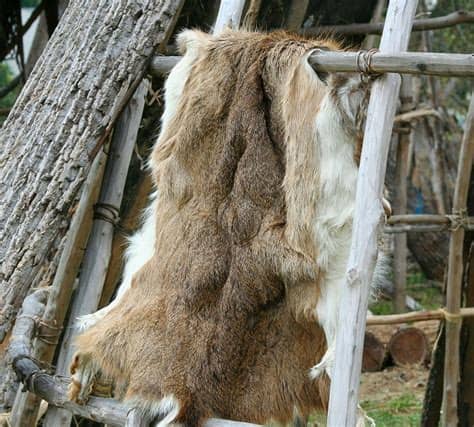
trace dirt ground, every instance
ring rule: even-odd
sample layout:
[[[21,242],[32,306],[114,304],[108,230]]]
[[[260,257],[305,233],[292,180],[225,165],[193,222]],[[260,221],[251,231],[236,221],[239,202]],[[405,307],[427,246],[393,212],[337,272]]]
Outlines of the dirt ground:
[[[395,400],[404,396],[410,395],[415,402],[418,413],[424,397],[429,371],[428,366],[412,366],[408,367],[390,366],[379,372],[364,373],[362,376],[361,389],[361,402],[367,402],[371,408],[383,407],[387,408],[387,402]],[[399,325],[383,325],[368,327],[368,331],[372,332],[382,343],[387,344],[394,333],[399,329]],[[425,322],[417,322],[409,326],[414,326],[422,330],[427,336],[430,346],[430,353],[435,341],[438,328],[438,321],[427,321]]]

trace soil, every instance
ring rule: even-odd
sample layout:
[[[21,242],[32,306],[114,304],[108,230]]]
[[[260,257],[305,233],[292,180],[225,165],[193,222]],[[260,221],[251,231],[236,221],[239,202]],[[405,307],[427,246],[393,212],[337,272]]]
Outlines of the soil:
[[[429,366],[420,365],[403,367],[395,366],[389,366],[378,372],[363,373],[361,381],[360,400],[364,401],[368,400],[373,401],[383,401],[389,398],[392,399],[408,393],[412,394],[422,401],[424,394],[429,372]],[[391,336],[401,327],[398,325],[380,325],[367,327],[367,330],[371,332],[385,345],[389,343]],[[430,344],[430,351],[432,350],[436,337],[439,321],[435,321],[416,322],[410,325],[421,329],[426,335]]]

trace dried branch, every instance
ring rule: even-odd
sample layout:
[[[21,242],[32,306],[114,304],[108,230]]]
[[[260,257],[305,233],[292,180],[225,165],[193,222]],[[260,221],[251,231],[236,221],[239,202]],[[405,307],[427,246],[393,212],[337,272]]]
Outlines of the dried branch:
[[[446,76],[474,76],[474,54],[452,54],[416,52],[407,52],[405,53],[376,53],[370,56],[369,72],[374,74],[385,73],[395,73],[420,74]],[[340,52],[316,51],[310,55],[308,61],[316,71],[331,72],[360,72],[365,58],[356,52]],[[150,65],[150,72],[156,75],[167,74],[179,60],[180,56],[155,56]]]
[[[380,325],[397,324],[422,321],[435,320],[443,320],[447,317],[449,317],[445,309],[436,309],[438,310],[420,311],[400,314],[368,316],[367,319],[367,325]],[[474,317],[474,308],[462,308],[459,313],[459,317]]]
[[[312,27],[302,30],[302,33],[306,35],[317,35],[331,33],[335,33],[343,35],[382,34],[384,23],[354,23],[356,24],[340,25],[329,25],[314,27]],[[415,20],[412,31],[421,31],[441,29],[461,24],[470,23],[474,23],[474,12],[460,10],[447,15],[433,18]]]

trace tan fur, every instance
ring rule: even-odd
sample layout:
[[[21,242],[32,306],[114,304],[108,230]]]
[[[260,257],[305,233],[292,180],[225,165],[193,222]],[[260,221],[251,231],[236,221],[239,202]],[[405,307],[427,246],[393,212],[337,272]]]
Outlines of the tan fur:
[[[318,204],[318,141],[314,129],[314,120],[323,98],[331,89],[310,70],[305,58],[314,47],[338,48],[332,41],[307,41],[284,33],[265,34],[228,31],[216,38],[197,32],[186,32],[179,38],[180,48],[198,50],[174,119],[161,136],[152,156],[153,176],[160,195],[156,217],[156,255],[135,275],[131,288],[118,305],[101,321],[79,337],[77,342],[78,354],[73,366],[75,371],[84,356],[93,360],[102,373],[126,385],[125,399],[139,401],[146,407],[171,394],[181,403],[177,421],[194,427],[210,416],[261,423],[272,419],[283,422],[291,420],[295,407],[302,416],[327,404],[327,377],[309,380],[308,370],[321,359],[325,349],[324,333],[313,319],[322,275],[317,263],[318,247],[311,230]]]

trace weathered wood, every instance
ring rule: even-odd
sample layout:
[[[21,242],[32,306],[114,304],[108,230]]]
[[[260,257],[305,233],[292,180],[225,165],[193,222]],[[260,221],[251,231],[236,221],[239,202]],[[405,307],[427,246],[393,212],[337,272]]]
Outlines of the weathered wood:
[[[367,317],[367,325],[378,325],[399,324],[403,323],[424,321],[433,320],[444,320],[448,315],[445,309],[435,309],[437,310],[421,311],[417,311],[408,313],[389,315],[372,315]],[[460,308],[459,316],[464,317],[474,317],[474,307]]]
[[[102,150],[94,161],[83,188],[82,193],[66,237],[66,243],[62,252],[55,277],[52,284],[49,288],[49,296],[42,319],[45,324],[53,326],[52,333],[56,332],[57,336],[53,336],[46,341],[42,340],[36,340],[32,354],[37,359],[47,363],[52,363],[56,347],[55,341],[59,339],[60,327],[63,325],[77,275],[83,256],[93,221],[93,206],[97,201],[107,156]],[[37,395],[19,390],[11,411],[12,427],[31,427],[36,419],[40,402]]]
[[[245,4],[245,0],[221,0],[217,18],[214,26],[213,33],[218,34],[227,27],[232,28],[238,28],[240,24],[242,12]]]
[[[413,52],[401,53],[397,52],[389,53],[380,52],[371,55],[371,73],[394,73],[421,74],[445,76],[474,76],[474,55],[468,54],[427,53]],[[315,70],[321,72],[356,72],[360,71],[358,64],[358,55],[360,64],[363,57],[356,52],[333,52],[320,50],[310,55],[308,61]],[[150,70],[154,74],[159,75],[169,72],[178,61],[180,57],[165,57],[159,56],[152,59]]]
[[[386,9],[387,5],[387,0],[378,0],[373,11],[372,17],[370,23],[379,23],[383,22],[383,14]],[[367,34],[360,48],[367,49],[376,48],[376,40],[377,36],[373,34]]]
[[[49,288],[43,288],[25,298],[22,311],[18,317],[12,336],[10,340],[9,354],[28,354],[32,353],[32,342],[35,337],[38,321],[42,316],[45,308],[45,304],[48,297]],[[37,412],[29,406],[22,405],[24,397],[30,394],[23,392],[19,387],[13,408],[10,415],[9,426],[13,427],[20,426],[30,427],[36,424]],[[30,395],[30,400],[37,399],[39,407],[39,398],[35,395]]]
[[[168,36],[168,24],[183,0],[149,0],[141,4],[131,0],[116,2],[84,0],[73,0],[70,4],[11,112],[0,131],[1,150],[0,155],[0,341],[11,327],[16,313],[29,289],[42,281],[42,274],[56,249],[57,243],[66,232],[68,223],[72,215],[72,204],[87,175],[94,154],[112,129],[117,117],[134,91],[147,67],[150,56],[156,46]]]
[[[262,0],[251,0],[243,20],[243,28],[245,28],[249,30],[252,30],[257,28],[257,19],[261,8]]]
[[[411,225],[425,225],[429,224],[436,225],[448,225],[451,223],[449,217],[445,215],[429,214],[404,214],[402,215],[393,215],[388,218],[387,224],[392,225],[402,224]]]
[[[373,83],[368,109],[366,125],[357,185],[351,249],[347,269],[346,282],[341,294],[334,370],[331,386],[328,419],[328,427],[356,426],[358,396],[364,334],[370,284],[375,265],[379,227],[384,214],[381,201],[390,139],[400,85],[400,76],[392,74],[387,74]],[[392,0],[389,5],[380,47],[380,51],[386,54],[393,54],[406,50],[417,4],[416,0],[408,1]]]
[[[427,232],[448,230],[450,228],[462,227],[466,230],[474,230],[474,217],[461,217],[458,215],[441,215],[421,214],[419,215],[410,214],[406,215],[394,215],[388,218],[384,231],[387,233],[422,232]]]
[[[97,310],[106,276],[110,258],[115,225],[118,220],[122,198],[129,166],[142,116],[146,94],[148,89],[148,83],[143,81],[118,120],[109,151],[109,156],[105,171],[100,197],[95,207],[95,217],[91,233],[82,264],[77,293],[70,308],[70,313],[57,360],[57,374],[64,375],[69,375],[69,365],[75,351],[73,342],[78,332],[76,324],[78,316],[89,314]],[[70,421],[70,414],[53,408],[47,412],[45,426],[56,426],[68,425]]]
[[[445,427],[458,426],[457,403],[460,359],[459,352],[461,323],[460,319],[453,318],[446,322],[446,340],[443,406],[442,422]],[[471,97],[469,109],[466,119],[466,126],[459,155],[458,171],[453,202],[453,214],[461,214],[466,211],[468,192],[474,154],[474,93]],[[446,309],[455,316],[460,312],[463,268],[463,243],[465,232],[463,226],[452,230],[450,239],[446,295]]]
[[[370,63],[370,70],[374,73],[401,73],[414,74],[443,75],[474,76],[474,55],[468,54],[425,53],[411,52],[404,53],[394,52],[382,52],[373,54]],[[340,71],[360,71],[357,62],[357,58],[359,54],[355,52],[340,52],[318,51],[309,57],[310,64],[317,70],[325,72]],[[359,62],[363,59],[359,57]]]
[[[394,240],[393,268],[394,278],[394,300],[393,300],[395,312],[400,313],[405,311],[407,263],[407,238],[406,233],[396,234]],[[408,166],[408,153],[410,141],[410,134],[399,134],[398,139],[396,162],[396,191],[393,206],[394,213],[400,215],[406,214],[407,210],[407,188]],[[414,106],[412,96],[412,83],[411,76],[404,76],[402,82],[400,94],[401,104],[401,112],[407,112],[412,110]]]
[[[386,350],[384,345],[375,335],[370,332],[366,331],[364,339],[364,345],[362,361],[362,372],[376,372],[381,370],[386,356]]]
[[[407,366],[426,363],[429,353],[429,346],[427,337],[423,331],[414,327],[406,327],[398,330],[391,338],[388,345],[388,351],[394,363],[399,366]]]
[[[415,20],[413,24],[412,31],[422,31],[442,29],[461,24],[474,22],[474,12],[459,10],[444,16]],[[303,33],[309,35],[313,35],[335,33],[342,35],[382,34],[384,23],[353,23],[355,24],[341,25],[328,25],[309,28],[304,30]]]
[[[286,21],[286,28],[291,31],[298,31],[302,26],[307,9],[309,4],[309,0],[292,0],[289,9]]]
[[[144,415],[143,412],[138,409],[134,408],[129,411],[127,415],[127,418],[125,423],[125,427],[147,427],[151,424],[150,423],[152,420]]]
[[[149,197],[153,189],[151,176],[147,173],[140,174],[140,176],[135,190],[131,196],[132,200],[129,204],[128,210],[122,214],[119,225],[121,231],[114,234],[109,265],[99,304],[99,309],[109,304],[120,280],[124,264],[124,254],[128,244],[128,238],[132,232],[138,228],[140,223],[140,219],[144,210],[149,202]]]
[[[437,110],[430,108],[423,108],[416,110],[403,113],[396,116],[393,123],[406,122],[424,118],[427,116],[432,116],[442,120],[441,114]]]

